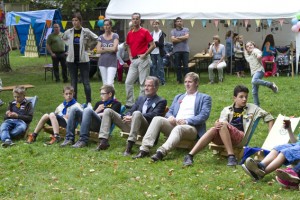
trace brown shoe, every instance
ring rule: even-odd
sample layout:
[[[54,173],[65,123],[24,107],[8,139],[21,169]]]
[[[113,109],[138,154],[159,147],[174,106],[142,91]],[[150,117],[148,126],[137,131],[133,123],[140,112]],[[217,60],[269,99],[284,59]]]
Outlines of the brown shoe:
[[[96,151],[105,150],[109,148],[110,146],[109,141],[108,143],[108,139],[102,138],[101,137],[99,145],[97,146]]]
[[[60,140],[60,136],[58,135],[55,136],[53,135],[50,136],[51,140],[50,141],[45,143],[47,145],[51,145],[55,143],[58,143]]]
[[[30,144],[36,141],[37,134],[33,133],[31,134],[29,134],[26,142],[29,144]]]

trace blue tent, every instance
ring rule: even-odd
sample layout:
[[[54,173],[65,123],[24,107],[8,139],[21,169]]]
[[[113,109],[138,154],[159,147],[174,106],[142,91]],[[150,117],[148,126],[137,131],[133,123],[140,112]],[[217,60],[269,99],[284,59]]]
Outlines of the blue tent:
[[[61,14],[59,10],[53,10],[40,10],[36,11],[18,12],[10,12],[6,13],[6,26],[15,26],[17,31],[18,36],[20,40],[20,50],[22,54],[24,54],[26,43],[27,38],[29,30],[29,25],[31,24],[33,28],[35,36],[37,47],[40,44],[44,29],[45,29],[46,20],[50,20],[53,22],[51,23],[56,22],[60,24],[62,19]],[[20,20],[17,24],[16,22],[16,16],[20,16]],[[40,51],[45,48],[45,43],[43,43],[43,45]]]

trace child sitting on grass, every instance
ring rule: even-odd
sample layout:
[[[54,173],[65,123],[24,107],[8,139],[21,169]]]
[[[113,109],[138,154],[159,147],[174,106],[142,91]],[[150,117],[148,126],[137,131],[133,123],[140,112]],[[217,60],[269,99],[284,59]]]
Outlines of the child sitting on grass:
[[[291,144],[287,144],[279,145],[275,147],[271,151],[261,162],[256,162],[250,157],[246,159],[245,164],[242,165],[243,170],[251,177],[255,180],[261,180],[265,175],[270,173],[276,170],[277,176],[276,178],[279,183],[287,188],[298,189],[299,177],[299,167],[295,166],[295,171],[290,168],[286,170],[278,169],[284,164],[286,165],[295,163],[300,161],[300,143],[296,138],[292,132],[290,120],[284,120],[284,127],[288,132],[290,138]],[[285,175],[290,175],[295,181],[287,181],[283,180]]]
[[[1,139],[3,143],[2,142],[2,147],[6,148],[7,147],[14,145],[14,144],[11,139],[11,137],[15,137],[22,134],[26,131],[27,127],[32,120],[33,116],[33,110],[32,103],[28,100],[25,97],[25,88],[21,86],[16,86],[13,90],[13,95],[14,101],[10,102],[7,110],[5,114],[4,120],[5,120],[2,124],[0,130]]]
[[[66,128],[67,124],[67,120],[69,116],[69,111],[74,107],[81,109],[81,105],[73,98],[74,96],[74,88],[71,86],[65,86],[63,90],[64,102],[59,105],[54,112],[44,114],[39,121],[33,133],[28,135],[28,138],[27,143],[31,143],[35,142],[39,132],[40,132],[43,127],[44,127],[45,123],[53,127],[53,134],[50,135],[51,140],[45,144],[51,145],[56,142],[60,141],[59,131],[59,127],[61,127]]]

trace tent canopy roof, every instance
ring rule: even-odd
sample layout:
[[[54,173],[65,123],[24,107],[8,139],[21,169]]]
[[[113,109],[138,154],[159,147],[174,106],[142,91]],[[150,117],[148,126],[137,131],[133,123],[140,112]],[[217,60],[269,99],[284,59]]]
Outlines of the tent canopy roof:
[[[130,19],[132,13],[138,12],[142,14],[142,19],[174,19],[179,16],[183,19],[272,19],[291,18],[295,17],[297,13],[300,13],[300,8],[296,3],[296,1],[291,1],[285,2],[270,0],[253,0],[249,1],[233,0],[215,0],[211,1],[197,0],[187,0],[183,1],[167,0],[111,0],[106,11],[106,17],[114,19]]]

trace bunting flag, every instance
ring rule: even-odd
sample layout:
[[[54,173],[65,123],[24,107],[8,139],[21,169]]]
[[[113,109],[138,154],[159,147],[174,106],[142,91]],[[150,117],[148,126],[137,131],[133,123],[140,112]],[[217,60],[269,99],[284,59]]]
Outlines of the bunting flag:
[[[162,19],[163,20],[161,20],[163,27],[165,23],[165,19]]]
[[[36,20],[37,19],[31,18],[31,26],[34,27]]]
[[[215,27],[218,28],[219,20],[215,19],[214,22]]]
[[[279,19],[279,21],[282,28],[283,25],[284,19]]]
[[[194,19],[191,19],[191,25],[193,28],[195,21]]]
[[[231,20],[229,18],[227,21],[227,25],[230,26],[230,24]]]
[[[65,29],[67,24],[67,21],[61,21],[63,29]]]
[[[201,21],[202,23],[202,27],[206,27],[207,20],[206,19],[202,19]]]
[[[93,29],[94,29],[96,21],[94,20],[90,20],[89,22],[92,28]]]
[[[245,19],[244,22],[246,29],[248,26],[249,20],[247,19]]]
[[[149,21],[151,26],[152,26],[154,20],[151,20]]]
[[[21,18],[20,16],[16,15],[15,18],[16,24],[18,24]]]
[[[255,21],[258,28],[260,26],[261,20],[260,19],[256,19]]]
[[[272,23],[272,19],[267,19],[268,26],[270,27]]]
[[[49,29],[51,26],[51,22],[53,21],[49,20],[46,20],[46,24]]]
[[[237,19],[234,19],[233,21],[233,25],[236,26],[237,22]]]

